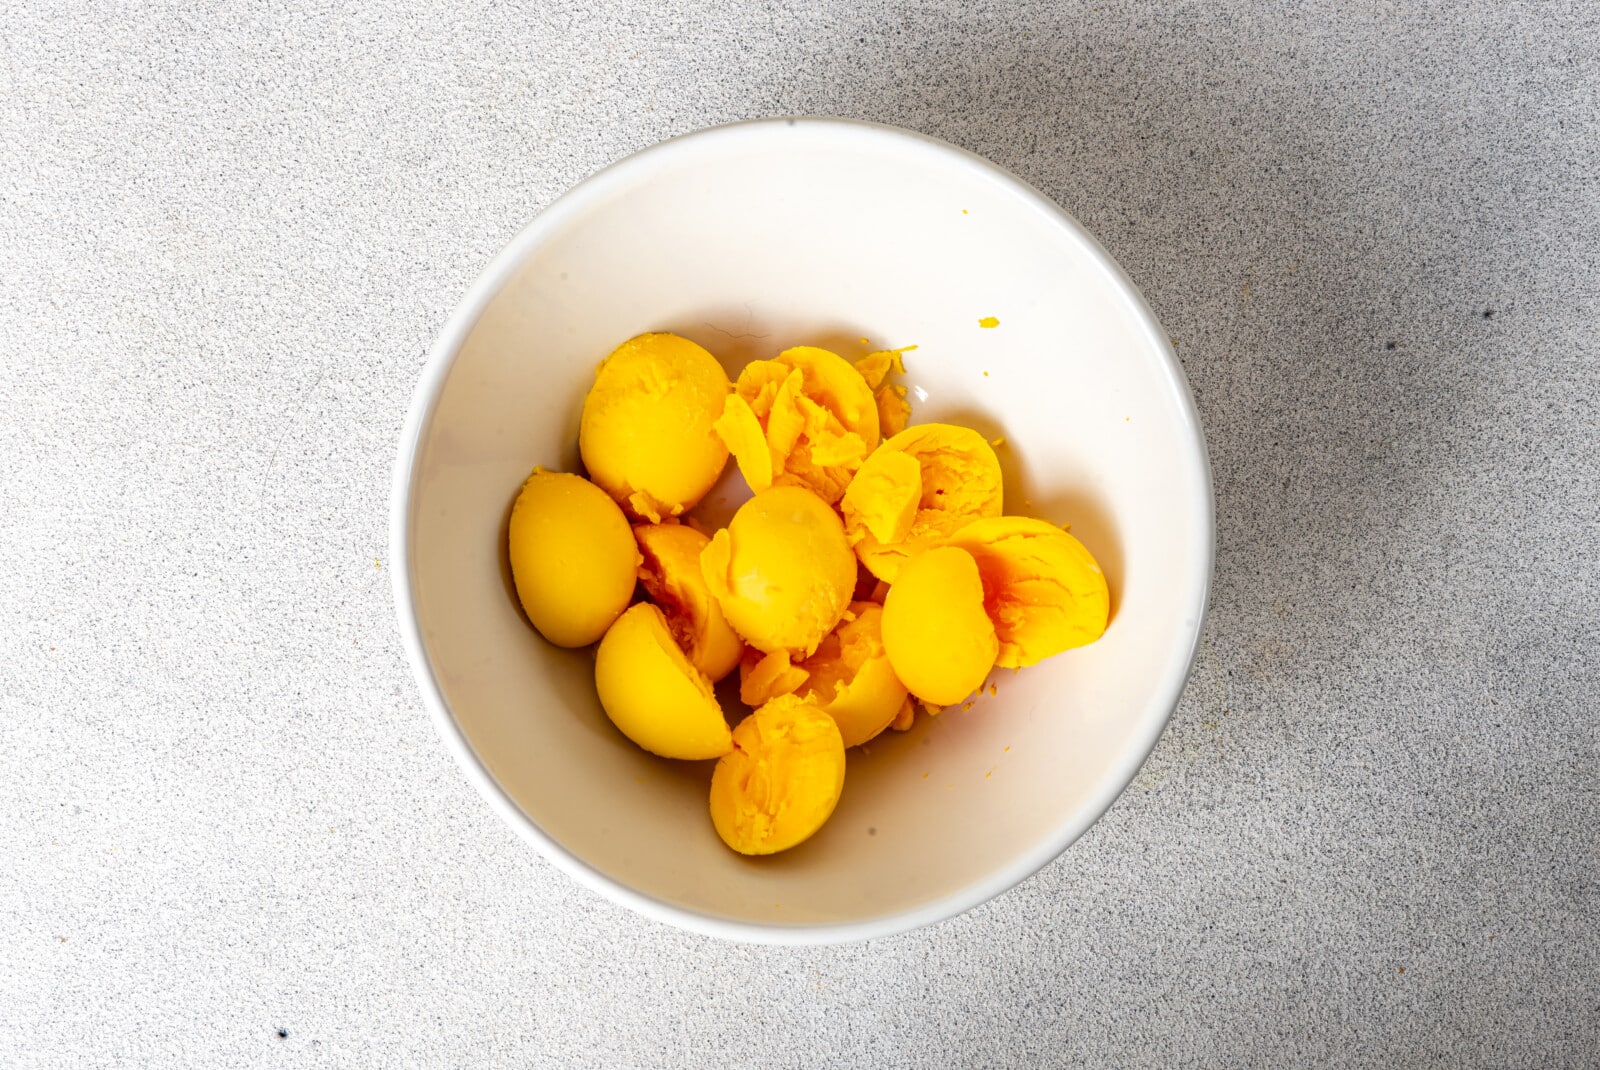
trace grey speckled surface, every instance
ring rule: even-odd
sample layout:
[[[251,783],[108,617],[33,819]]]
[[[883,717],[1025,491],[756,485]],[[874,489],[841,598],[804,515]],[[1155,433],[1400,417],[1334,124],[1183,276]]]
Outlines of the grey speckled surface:
[[[425,16],[394,2],[242,6],[181,2],[0,4],[0,944],[0,1065],[31,1066],[1593,1066],[1600,1043],[1600,12],[1590,3],[1130,4],[718,4],[475,4]],[[724,945],[649,924],[571,884],[495,820],[435,740],[400,653],[382,558],[392,446],[427,343],[472,277],[525,220],[589,171],[663,137],[727,119],[790,112],[871,117],[942,136],[1010,167],[1076,213],[1126,266],[1179,344],[1213,449],[1221,542],[1212,612],[1195,676],[1171,727],[1133,787],[1073,850],[1015,891],[947,925],[876,943],[805,952]]]

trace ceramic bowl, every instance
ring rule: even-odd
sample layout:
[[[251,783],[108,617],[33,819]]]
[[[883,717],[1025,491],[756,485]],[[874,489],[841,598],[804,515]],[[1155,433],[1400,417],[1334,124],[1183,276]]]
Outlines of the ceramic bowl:
[[[890,934],[955,915],[1026,879],[1068,847],[1127,786],[1163,729],[1186,681],[1205,609],[1213,556],[1213,507],[1203,434],[1170,342],[1133,284],[1088,233],[1056,205],[997,166],[947,144],[895,128],[833,120],[781,119],[711,128],[645,149],[584,181],[544,210],[483,272],[443,329],[426,363],[403,433],[393,487],[392,552],[396,605],[406,650],[441,738],[494,810],[548,860],[598,892],[659,920],[714,935],[767,942],[818,943]],[[721,844],[707,816],[708,763],[672,763],[645,753],[612,728],[595,699],[591,652],[554,649],[533,632],[515,603],[505,551],[508,507],[534,464],[578,471],[577,420],[597,363],[620,342],[643,331],[674,331],[707,347],[730,371],[796,344],[822,345],[853,359],[874,348],[905,346],[914,422],[957,421],[1000,439],[1007,510],[1063,522],[1099,557],[1111,584],[1112,620],[1102,640],[1019,672],[998,671],[995,693],[850,752],[845,791],[835,815],[812,840],[778,857],[742,858]],[[724,516],[747,493],[732,466],[704,509]]]

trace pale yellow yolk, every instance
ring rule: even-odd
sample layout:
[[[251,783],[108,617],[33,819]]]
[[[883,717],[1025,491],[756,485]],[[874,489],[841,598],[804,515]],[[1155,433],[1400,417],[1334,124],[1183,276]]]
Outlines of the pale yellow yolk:
[[[1001,515],[1003,495],[1001,471],[992,447],[980,434],[968,428],[946,424],[924,424],[908,428],[884,442],[855,475],[863,486],[847,490],[842,505],[847,534],[862,562],[879,578],[894,584],[904,563],[920,552],[937,545],[973,520]],[[910,468],[905,462],[880,456],[899,453],[915,460],[920,480],[917,500],[908,527],[904,523]],[[904,525],[905,533],[898,539],[882,539],[878,533],[896,534]]]
[[[956,704],[979,687],[994,664],[999,649],[995,629],[985,612],[983,583],[972,555],[957,547],[942,547],[925,551],[906,563],[887,594],[882,617],[883,644],[895,673],[913,695],[931,704],[946,705]]]
[[[537,468],[526,480],[514,504],[509,524],[509,557],[518,598],[533,625],[550,642],[563,647],[585,646],[598,640],[631,600],[639,556],[622,510],[602,490],[579,476]]]
[[[812,490],[830,504],[839,500],[852,475],[879,441],[878,403],[860,372],[833,352],[813,347],[795,347],[768,361],[753,361],[743,369],[716,422],[716,430],[736,460],[747,483],[758,493],[774,485],[798,485]]]
[[[832,814],[843,790],[846,763],[844,743],[833,718],[812,704],[790,695],[771,701],[743,720],[733,732],[733,750],[719,761],[712,776],[709,805],[713,824],[722,840],[734,850],[746,855],[765,855],[788,849],[812,836]]]
[[[600,701],[609,718],[624,735],[644,749],[662,757],[693,760],[719,757],[729,752],[733,740],[709,679],[690,663],[675,641],[659,608],[645,602],[631,607],[609,628],[596,654],[595,677]]]
[[[1027,666],[1069,649],[1094,642],[1106,631],[1110,597],[1105,577],[1091,553],[1075,537],[1046,521],[1022,517],[997,517],[972,522],[953,535],[949,543],[968,551],[976,562],[984,586],[986,612],[994,625],[1000,645],[996,665],[1008,668]]]
[[[622,344],[602,363],[585,402],[580,425],[580,452],[590,477],[634,516],[655,521],[680,514],[697,503],[722,473],[729,451],[715,429],[731,387],[723,367],[703,348],[674,334],[643,334]]]
[[[814,702],[835,719],[847,749],[872,740],[889,726],[907,700],[907,689],[894,672],[884,647],[881,632],[883,608],[871,602],[852,603],[849,615],[799,667],[806,673],[804,681],[793,690],[796,695]]]
[[[697,530],[681,524],[642,524],[633,529],[642,559],[637,575],[652,601],[661,608],[671,632],[691,663],[715,683],[729,674],[738,663],[745,648],[742,641],[727,622],[705,583],[699,557],[711,539]]]
[[[757,494],[740,508],[726,529],[718,531],[701,556],[702,574],[729,624],[752,646],[768,654],[780,650],[801,658],[808,656],[839,621],[847,607],[856,579],[856,566],[837,514],[811,491],[795,486],[778,486]]]

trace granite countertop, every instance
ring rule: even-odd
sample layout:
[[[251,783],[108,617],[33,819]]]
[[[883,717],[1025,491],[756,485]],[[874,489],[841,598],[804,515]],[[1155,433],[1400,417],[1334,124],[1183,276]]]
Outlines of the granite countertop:
[[[0,1066],[437,1066],[1594,1066],[1600,1027],[1600,6],[1589,4],[1046,3],[488,4],[424,14],[399,3],[235,5],[9,3],[0,46],[0,753]],[[792,112],[872,118],[940,136],[1007,166],[1075,213],[1128,269],[1178,344],[1210,440],[1220,529],[1214,599],[1194,677],[1168,731],[1129,791],[1075,847],[1021,887],[954,921],[893,939],[811,951],[727,945],[650,923],[572,884],[493,816],[436,740],[400,650],[386,572],[387,492],[397,433],[427,345],[472,278],[523,223],[588,172],[661,138],[725,120]]]

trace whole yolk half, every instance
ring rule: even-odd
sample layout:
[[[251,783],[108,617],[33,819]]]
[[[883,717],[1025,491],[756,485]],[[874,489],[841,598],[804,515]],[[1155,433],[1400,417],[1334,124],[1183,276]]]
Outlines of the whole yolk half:
[[[713,823],[721,839],[734,850],[747,855],[765,855],[789,849],[813,835],[833,813],[842,792],[846,764],[844,743],[833,718],[811,703],[790,695],[774,699],[744,719],[733,732],[733,749],[719,761],[712,775],[709,804]]]
[[[881,624],[884,647],[896,675],[915,696],[930,703],[947,706],[960,701],[979,687],[994,664],[999,650],[995,629],[985,612],[983,583],[972,555],[958,547],[941,547],[923,552],[906,563],[887,595]]]
[[[856,579],[856,567],[838,515],[813,492],[798,486],[777,486],[757,494],[738,509],[727,528],[717,532],[699,559],[705,580],[729,624],[747,643],[768,654],[779,650],[800,658],[810,655],[841,618],[848,605]]]
[[[536,468],[525,482],[513,506],[509,524],[509,557],[518,598],[533,625],[549,642],[562,647],[586,646],[600,638],[631,601],[639,556],[623,512],[605,492],[579,476]]]
[[[633,529],[642,560],[637,573],[651,600],[661,608],[670,631],[692,664],[715,683],[733,671],[746,647],[726,620],[706,584],[700,565],[700,556],[711,538],[687,525],[673,524],[641,524]]]
[[[644,602],[630,607],[608,630],[596,653],[595,678],[600,701],[609,718],[624,735],[647,751],[663,757],[690,760],[716,758],[729,752],[733,740],[709,679],[691,664],[675,641],[660,608]]]
[[[949,543],[972,554],[982,579],[986,611],[995,628],[1000,646],[996,665],[1009,668],[1027,666],[1064,651],[1094,642],[1106,631],[1110,597],[1105,576],[1091,553],[1073,535],[1043,520],[1023,517],[994,517],[973,522],[954,534]]]
[[[758,493],[776,484],[805,486],[830,504],[838,501],[854,473],[879,441],[879,406],[863,375],[838,355],[824,349],[802,346],[785,351],[772,360],[751,362],[742,370],[715,426],[752,490]]]
[[[727,448],[714,429],[731,388],[725,371],[710,353],[689,340],[667,333],[641,334],[621,345],[601,363],[582,410],[579,440],[581,456],[591,478],[633,516],[654,521],[680,514],[697,503],[721,474],[728,458]]]
[[[1001,515],[1003,494],[1000,466],[991,445],[973,429],[949,424],[924,424],[910,427],[884,442],[857,472],[841,503],[847,535],[864,565],[881,579],[894,584],[903,565],[917,554],[940,543],[973,520]]]
[[[902,355],[905,350],[889,350],[872,353],[855,362],[854,366],[873,391],[879,414],[880,433],[885,437],[893,436],[904,429],[910,416],[910,406],[906,399],[906,388],[902,385],[886,383],[889,374],[905,374]]]
[[[895,674],[884,648],[881,635],[882,606],[863,601],[852,603],[842,623],[822,641],[815,653],[797,666],[791,666],[783,654],[768,655],[758,661],[747,660],[741,664],[741,700],[755,707],[786,693],[812,701],[836,720],[847,749],[869,741],[890,725],[906,702],[908,690]]]

